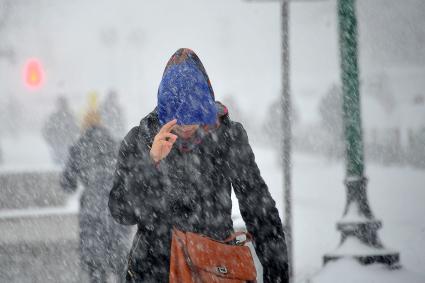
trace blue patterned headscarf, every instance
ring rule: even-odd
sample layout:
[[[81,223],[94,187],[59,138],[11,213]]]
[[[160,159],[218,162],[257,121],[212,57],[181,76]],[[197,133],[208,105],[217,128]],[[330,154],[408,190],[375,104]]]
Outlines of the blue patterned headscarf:
[[[179,125],[214,125],[217,121],[217,111],[214,99],[214,93],[207,74],[201,62],[196,54],[190,49],[183,48],[176,51],[167,64],[158,91],[158,105],[157,109],[160,122],[162,125],[176,118]]]

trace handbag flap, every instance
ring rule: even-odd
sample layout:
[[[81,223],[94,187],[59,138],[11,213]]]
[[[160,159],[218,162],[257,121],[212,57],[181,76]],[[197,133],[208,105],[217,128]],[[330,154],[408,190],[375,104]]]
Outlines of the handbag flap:
[[[229,245],[194,233],[186,232],[186,241],[188,253],[193,265],[197,268],[214,274],[221,277],[243,280],[252,281],[256,280],[256,270],[249,247],[245,246],[241,246]]]

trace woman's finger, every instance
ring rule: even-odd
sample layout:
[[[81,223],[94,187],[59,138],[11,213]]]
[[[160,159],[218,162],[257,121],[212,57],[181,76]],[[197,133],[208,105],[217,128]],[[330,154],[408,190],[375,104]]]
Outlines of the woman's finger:
[[[172,120],[167,123],[163,125],[160,131],[160,133],[169,133],[176,124],[177,123],[177,119],[174,119]]]
[[[157,138],[159,140],[163,140],[175,142],[176,139],[178,138],[177,135],[170,133],[160,133]]]

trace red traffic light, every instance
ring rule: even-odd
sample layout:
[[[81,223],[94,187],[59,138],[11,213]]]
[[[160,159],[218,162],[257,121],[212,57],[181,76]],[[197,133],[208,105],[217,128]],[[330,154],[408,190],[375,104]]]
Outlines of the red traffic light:
[[[36,59],[32,59],[28,60],[25,66],[24,77],[25,75],[25,82],[28,87],[33,88],[37,88],[41,86],[44,77],[42,69],[40,62]]]

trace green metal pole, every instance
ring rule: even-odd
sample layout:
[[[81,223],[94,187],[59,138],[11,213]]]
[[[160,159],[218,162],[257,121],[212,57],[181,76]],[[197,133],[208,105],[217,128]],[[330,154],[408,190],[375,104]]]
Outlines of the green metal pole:
[[[355,13],[355,0],[343,0],[338,2],[338,11],[340,30],[339,36],[341,57],[342,80],[344,124],[346,143],[346,172],[347,176],[351,176],[362,177],[364,169],[363,145],[360,110],[359,78],[357,48],[357,23]]]
[[[378,236],[377,230],[381,228],[381,221],[375,219],[369,205],[367,195],[367,180],[364,176],[364,156],[362,134],[362,128],[360,107],[359,76],[357,44],[357,26],[355,0],[338,0],[338,12],[341,73],[343,96],[343,114],[346,156],[346,177],[345,181],[347,200],[342,219],[337,224],[337,228],[341,233],[341,241],[339,247],[334,251],[324,256],[324,263],[343,257],[353,257],[365,264],[377,262],[395,266],[399,261],[399,253],[385,249]],[[361,250],[354,250],[350,247],[354,244],[360,244],[364,246]]]

